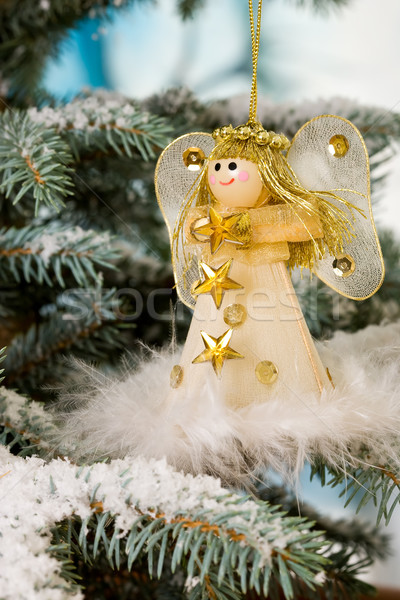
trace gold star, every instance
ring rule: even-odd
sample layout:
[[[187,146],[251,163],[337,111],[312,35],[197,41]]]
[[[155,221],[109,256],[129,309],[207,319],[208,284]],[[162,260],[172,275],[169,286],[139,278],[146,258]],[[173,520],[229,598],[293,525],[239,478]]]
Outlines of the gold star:
[[[244,287],[228,277],[228,274],[233,260],[232,258],[216,269],[214,269],[205,263],[201,262],[199,263],[204,275],[205,280],[197,285],[193,290],[193,294],[198,295],[205,293],[210,293],[214,301],[217,308],[219,308],[221,304],[225,291],[229,289],[240,289]]]
[[[217,251],[224,241],[227,241],[240,244],[242,245],[243,243],[236,234],[232,233],[232,230],[242,217],[242,214],[234,214],[227,217],[223,217],[212,207],[210,207],[209,214],[209,222],[203,225],[193,229],[193,233],[203,235],[210,238],[211,253],[213,254]]]
[[[211,361],[214,370],[218,378],[221,378],[221,372],[225,359],[230,359],[243,358],[245,357],[228,346],[234,329],[229,329],[219,337],[215,338],[202,331],[200,332],[204,342],[205,348],[192,362],[195,364],[204,362]]]

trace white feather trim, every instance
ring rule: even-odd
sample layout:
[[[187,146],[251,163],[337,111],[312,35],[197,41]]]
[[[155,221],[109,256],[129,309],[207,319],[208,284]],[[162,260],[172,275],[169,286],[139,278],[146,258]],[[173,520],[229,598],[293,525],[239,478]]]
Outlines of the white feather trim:
[[[179,361],[177,356],[165,351],[141,359],[135,370],[119,378],[108,378],[84,363],[76,364],[79,379],[75,390],[64,393],[61,400],[62,414],[62,444],[74,442],[77,459],[91,459],[109,456],[114,458],[128,455],[160,458],[164,456],[175,468],[194,473],[204,472],[220,476],[227,483],[239,483],[262,467],[268,466],[285,475],[297,474],[306,460],[313,462],[316,457],[342,470],[352,461],[361,445],[372,449],[378,465],[393,461],[399,466],[400,399],[399,395],[400,373],[400,322],[381,326],[372,325],[354,334],[339,332],[328,342],[317,344],[323,363],[328,366],[336,387],[323,392],[321,397],[299,395],[289,401],[279,398],[237,410],[230,409],[222,404],[206,380],[203,387],[187,395],[184,402],[167,402],[170,369]]]

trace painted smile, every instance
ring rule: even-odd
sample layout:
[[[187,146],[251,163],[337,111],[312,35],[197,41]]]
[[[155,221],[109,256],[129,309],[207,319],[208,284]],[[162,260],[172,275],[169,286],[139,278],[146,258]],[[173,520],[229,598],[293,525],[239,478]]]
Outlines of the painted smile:
[[[226,182],[219,181],[220,184],[225,186],[229,185],[234,182],[235,179],[233,177],[230,181],[225,183]]]

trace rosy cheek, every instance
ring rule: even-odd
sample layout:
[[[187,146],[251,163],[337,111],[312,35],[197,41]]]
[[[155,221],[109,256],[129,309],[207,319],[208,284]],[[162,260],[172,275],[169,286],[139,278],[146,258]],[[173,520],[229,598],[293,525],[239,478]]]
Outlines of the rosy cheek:
[[[238,176],[238,179],[242,182],[246,182],[249,178],[249,173],[246,171],[241,171]]]
[[[214,175],[210,175],[209,180],[212,186],[213,185],[216,183],[216,179]]]

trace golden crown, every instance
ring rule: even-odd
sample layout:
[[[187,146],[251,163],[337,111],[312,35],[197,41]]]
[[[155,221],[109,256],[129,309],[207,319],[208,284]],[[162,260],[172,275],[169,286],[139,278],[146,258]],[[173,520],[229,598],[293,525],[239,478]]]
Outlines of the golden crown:
[[[230,139],[234,139],[243,140],[252,139],[257,145],[264,146],[268,145],[277,150],[285,150],[290,146],[290,142],[286,136],[282,134],[278,134],[273,131],[266,131],[259,122],[249,122],[245,125],[241,125],[235,128],[230,125],[215,129],[212,135],[217,142],[221,142]]]

